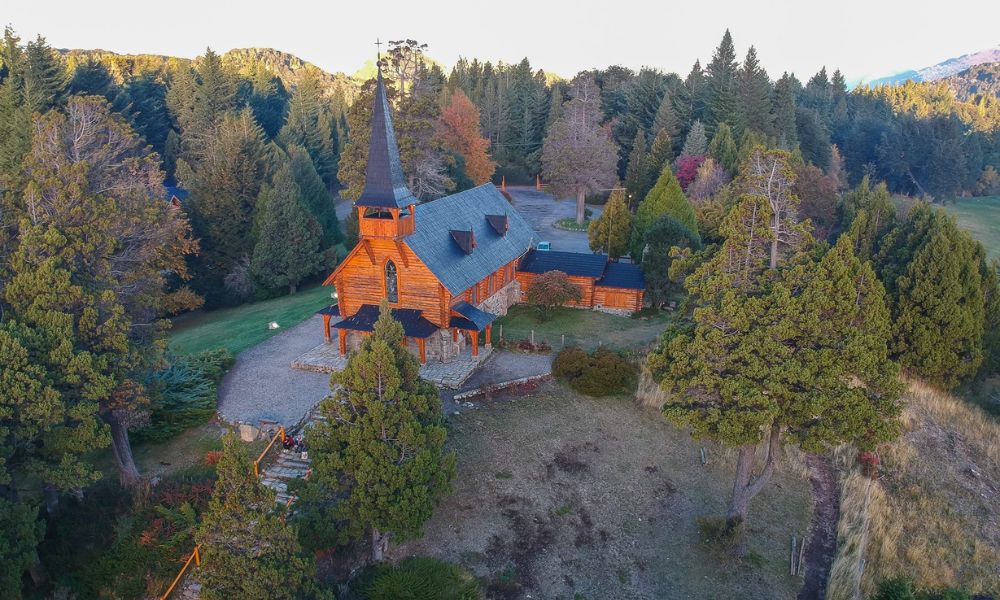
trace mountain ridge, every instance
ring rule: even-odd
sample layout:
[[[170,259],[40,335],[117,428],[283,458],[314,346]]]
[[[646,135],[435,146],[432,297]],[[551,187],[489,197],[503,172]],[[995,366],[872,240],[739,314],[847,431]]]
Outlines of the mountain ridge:
[[[863,84],[873,87],[881,85],[892,85],[902,83],[908,80],[918,82],[935,81],[955,75],[981,64],[1000,62],[1000,45],[955,57],[946,59],[934,65],[916,70],[911,69],[894,74],[874,79]]]

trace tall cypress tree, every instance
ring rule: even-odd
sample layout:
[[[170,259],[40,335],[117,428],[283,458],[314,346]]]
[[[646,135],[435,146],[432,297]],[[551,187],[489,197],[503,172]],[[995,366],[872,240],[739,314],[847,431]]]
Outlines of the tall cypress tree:
[[[739,151],[729,126],[722,122],[718,127],[707,150],[710,155],[729,173],[730,177],[734,176],[738,171],[740,162]]]
[[[628,252],[632,218],[625,201],[625,192],[620,188],[614,190],[608,200],[600,217],[592,222],[588,229],[589,246],[592,251],[607,253],[610,258],[616,259]]]
[[[628,161],[625,178],[623,183],[628,195],[632,198],[642,198],[648,190],[648,172],[649,168],[646,143],[645,133],[640,129],[636,135]]]
[[[656,183],[638,206],[634,220],[630,245],[630,250],[633,260],[637,261],[641,260],[647,232],[652,225],[663,216],[668,215],[674,218],[696,235],[698,230],[696,217],[680,186],[669,165],[664,168]]]
[[[369,538],[372,559],[377,562],[382,560],[390,539],[403,540],[419,535],[435,504],[449,490],[455,467],[454,454],[443,451],[447,433],[442,421],[441,405],[436,388],[419,377],[419,363],[402,344],[404,333],[402,326],[393,318],[387,302],[383,300],[374,330],[350,356],[344,370],[331,376],[335,394],[321,403],[320,409],[327,419],[309,431],[308,442],[315,461],[313,474],[307,485],[338,499],[337,512],[346,525],[341,534],[344,540]]]
[[[772,95],[772,105],[774,132],[777,137],[779,146],[783,149],[791,149],[797,146],[798,142],[796,123],[796,96],[801,86],[796,78],[786,72],[776,83]]]
[[[306,149],[314,163],[316,170],[329,188],[335,183],[338,165],[336,148],[330,143],[336,131],[325,104],[319,74],[312,68],[305,70],[297,83],[289,104],[287,120],[280,134],[282,141],[285,145],[293,144]],[[370,103],[366,108],[370,111]]]
[[[655,136],[649,150],[647,163],[648,169],[647,180],[650,186],[660,174],[665,166],[671,164],[674,158],[674,141],[669,132],[667,127],[663,127]]]
[[[323,229],[322,246],[325,250],[343,241],[343,235],[332,197],[316,170],[308,153],[300,148],[293,146],[288,149],[291,171],[295,182],[299,189],[302,202]]]

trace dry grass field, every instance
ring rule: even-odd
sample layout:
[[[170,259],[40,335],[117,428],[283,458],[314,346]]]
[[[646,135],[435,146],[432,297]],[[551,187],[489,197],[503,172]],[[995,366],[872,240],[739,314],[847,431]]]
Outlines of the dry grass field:
[[[918,382],[911,382],[903,418],[903,436],[880,452],[882,466],[878,480],[870,483],[854,465],[854,453],[845,449],[840,454],[839,464],[843,467],[841,517],[838,532],[838,552],[826,598],[837,600],[851,598],[858,587],[865,594],[872,592],[882,579],[903,576],[912,577],[918,585],[930,587],[960,586],[974,593],[1000,595],[1000,424],[978,408]]]
[[[422,538],[396,547],[393,558],[425,554],[462,564],[485,582],[491,598],[599,599],[610,598],[795,598],[803,580],[788,574],[788,549],[791,536],[807,530],[811,509],[809,482],[800,466],[788,463],[751,505],[748,558],[740,563],[701,544],[696,517],[723,515],[731,485],[733,457],[708,444],[708,465],[700,464],[700,445],[665,420],[656,409],[638,407],[632,398],[593,399],[577,395],[552,382],[531,395],[496,400],[451,418],[450,445],[457,451],[458,471],[453,494],[437,509]]]

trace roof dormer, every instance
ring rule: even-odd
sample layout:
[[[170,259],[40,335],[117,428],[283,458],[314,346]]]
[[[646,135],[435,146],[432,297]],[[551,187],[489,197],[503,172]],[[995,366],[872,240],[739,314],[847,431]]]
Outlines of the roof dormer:
[[[496,233],[501,236],[505,236],[509,228],[509,221],[507,215],[486,215],[487,221]]]
[[[473,230],[450,230],[450,233],[453,239],[465,255],[470,255],[476,246],[475,236]]]

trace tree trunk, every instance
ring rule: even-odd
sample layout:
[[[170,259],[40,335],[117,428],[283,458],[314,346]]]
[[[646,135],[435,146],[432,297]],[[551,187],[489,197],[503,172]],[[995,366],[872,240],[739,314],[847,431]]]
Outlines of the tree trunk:
[[[293,283],[289,285],[289,294],[292,295],[296,293],[297,289],[297,284]]]
[[[581,189],[577,194],[576,217],[576,223],[579,225],[583,225],[585,218],[585,191]]]
[[[381,533],[378,529],[372,527],[371,538],[371,560],[375,563],[383,562],[385,553],[387,551],[389,540],[389,535]]]
[[[113,453],[119,473],[120,481],[123,487],[132,488],[140,481],[141,477],[134,460],[128,435],[127,427],[118,416],[111,412],[105,418],[111,428]]]
[[[745,520],[750,500],[758,494],[773,474],[780,440],[780,426],[776,423],[771,426],[769,437],[767,456],[764,467],[760,474],[754,477],[753,472],[756,456],[756,444],[743,445],[739,449],[733,492],[727,516],[727,525],[731,528],[737,526]]]

